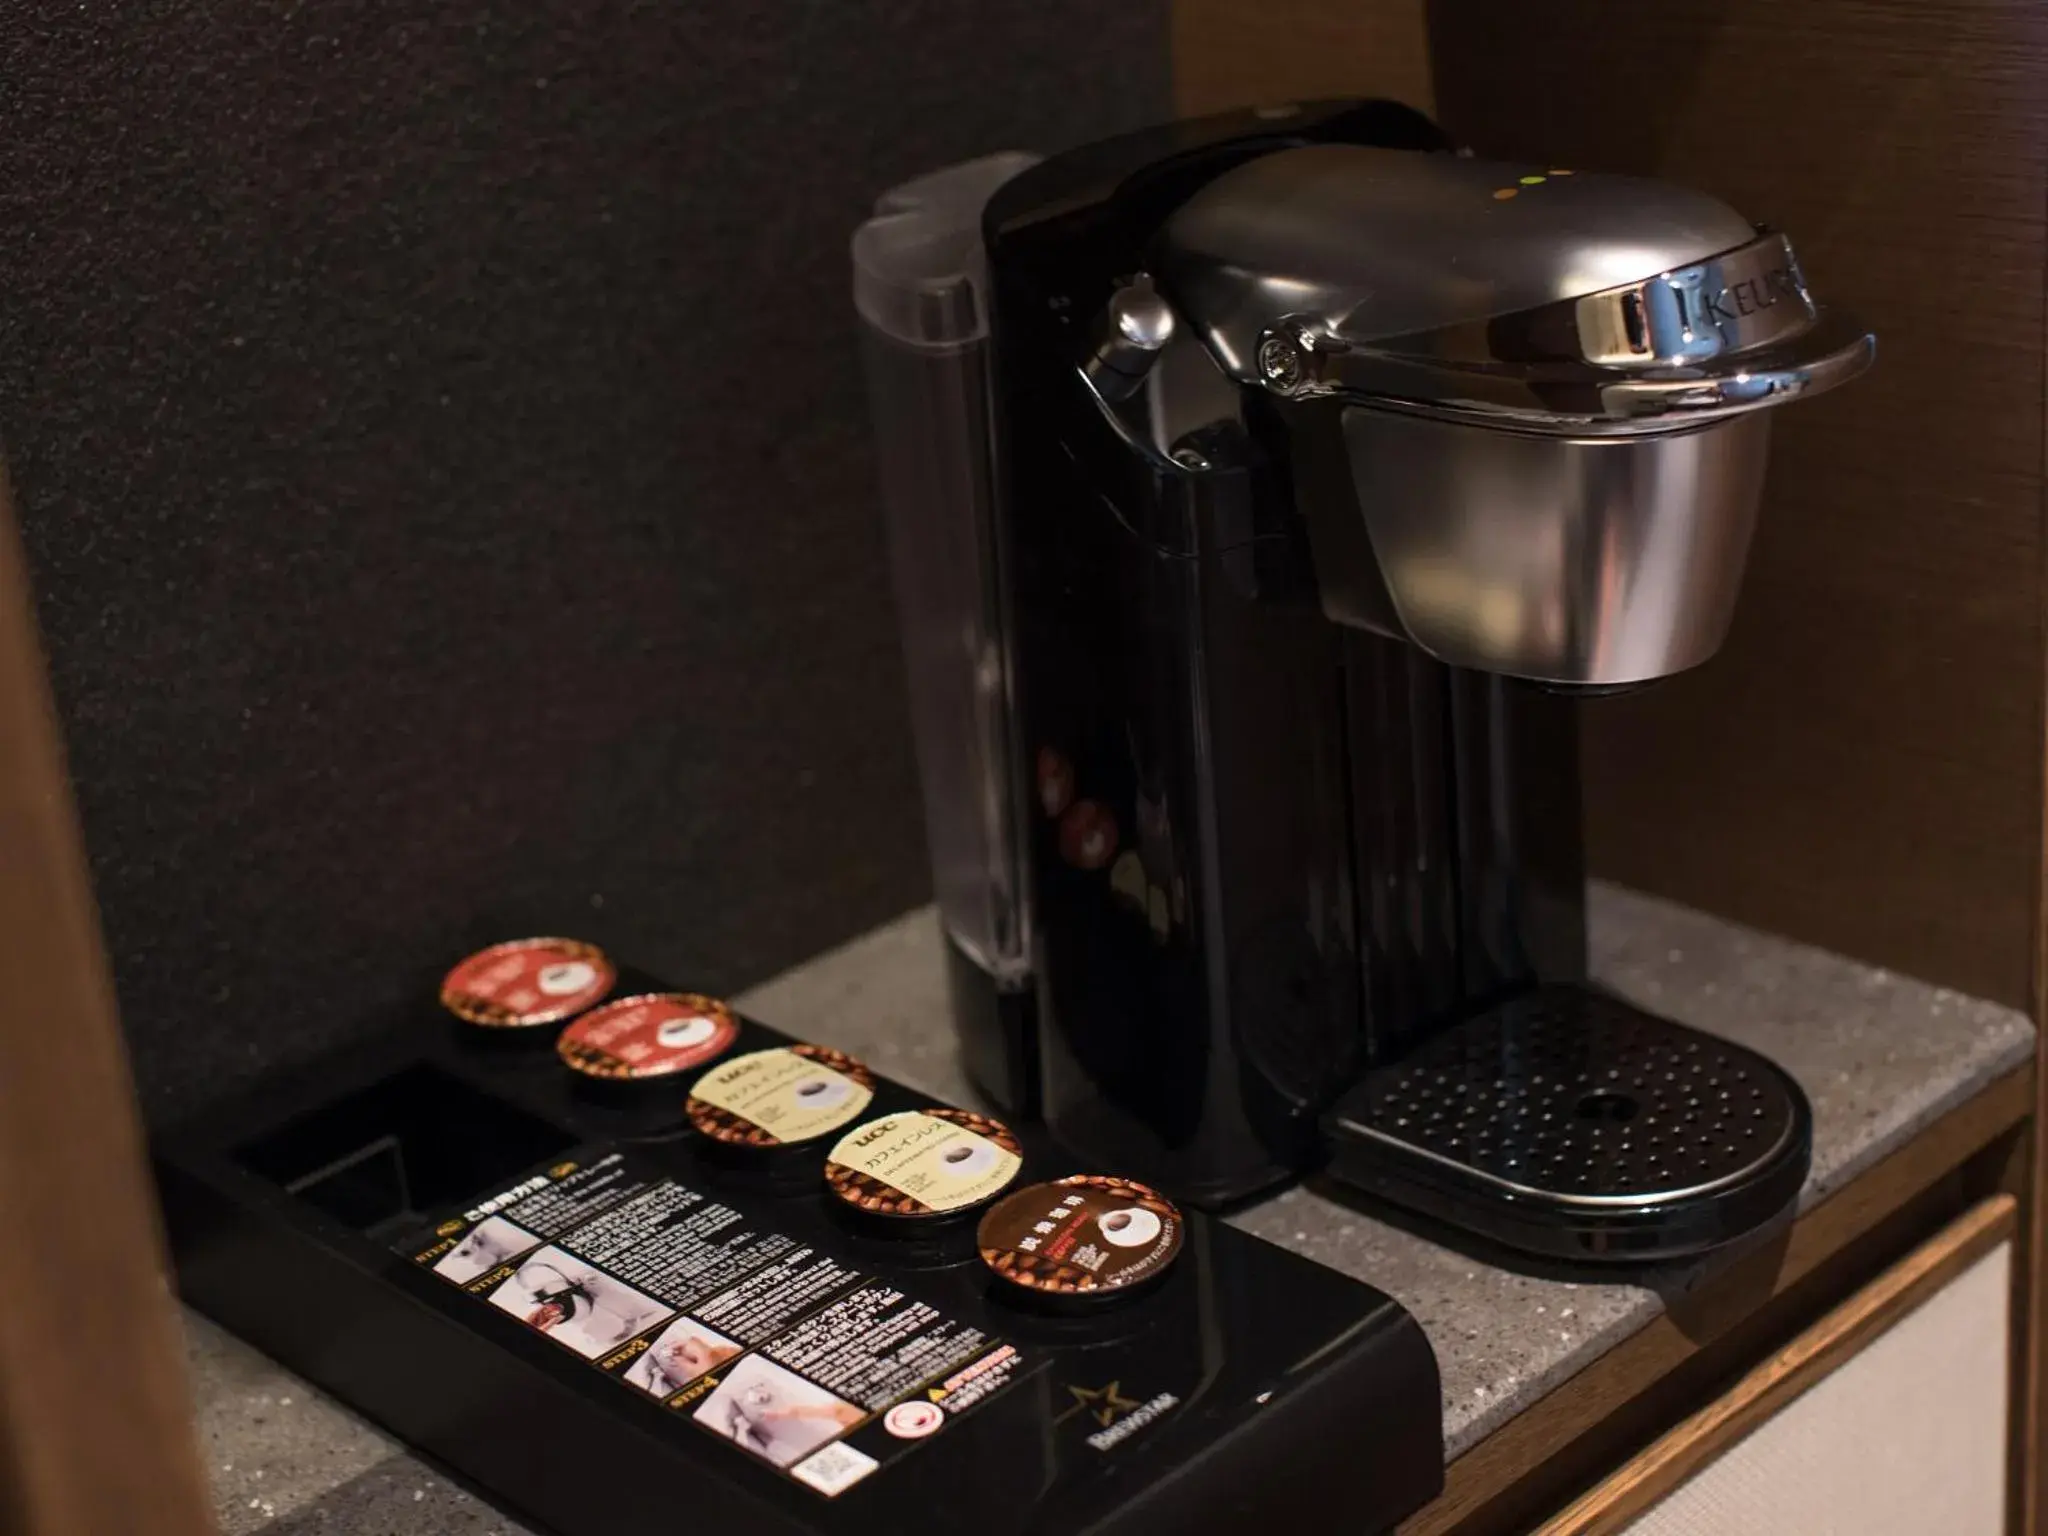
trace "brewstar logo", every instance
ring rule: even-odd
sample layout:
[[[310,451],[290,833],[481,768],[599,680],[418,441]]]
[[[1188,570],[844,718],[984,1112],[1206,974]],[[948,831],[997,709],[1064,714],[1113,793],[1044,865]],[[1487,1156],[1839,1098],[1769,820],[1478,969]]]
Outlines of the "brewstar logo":
[[[1113,1381],[1104,1387],[1091,1389],[1071,1385],[1066,1388],[1075,1401],[1054,1423],[1062,1423],[1077,1414],[1085,1412],[1101,1427],[1108,1428],[1122,1415],[1131,1412],[1140,1406],[1139,1401],[1121,1395],[1120,1381]]]
[[[453,1236],[463,1231],[465,1226],[464,1222],[458,1219],[443,1221],[437,1229],[437,1235],[445,1238]]]

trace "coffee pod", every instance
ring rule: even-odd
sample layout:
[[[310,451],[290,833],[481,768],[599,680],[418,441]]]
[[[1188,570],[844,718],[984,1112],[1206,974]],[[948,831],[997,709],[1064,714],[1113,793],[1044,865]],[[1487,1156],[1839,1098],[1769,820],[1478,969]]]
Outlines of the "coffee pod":
[[[617,980],[612,961],[597,946],[568,938],[544,937],[502,943],[468,956],[447,973],[440,990],[441,1005],[464,1022],[490,1030],[518,1031],[537,1029],[568,1019],[601,1001]]]
[[[717,999],[690,993],[656,993],[620,999],[588,1012],[568,1025],[557,1039],[556,1050],[566,1065],[583,1076],[611,1084],[655,1083],[705,1065],[729,1049],[739,1036],[739,1023],[729,1007]]]
[[[797,1044],[735,1056],[704,1073],[692,1086],[684,1111],[694,1128],[713,1145],[765,1153],[813,1143],[856,1122],[873,1099],[874,1074],[865,1065],[843,1052],[811,1044]]]
[[[980,1257],[1008,1295],[1057,1305],[1093,1305],[1129,1296],[1160,1280],[1174,1263],[1183,1243],[1184,1220],[1173,1203],[1147,1185],[1104,1175],[1079,1175],[1026,1187],[1003,1198],[982,1216],[976,1236]]]
[[[935,1107],[917,1111],[887,1114],[858,1126],[835,1143],[824,1169],[827,1186],[843,1204],[882,1225],[909,1230],[960,1219],[1003,1193],[1022,1170],[1022,1146],[1007,1126],[990,1117],[948,1107]]]

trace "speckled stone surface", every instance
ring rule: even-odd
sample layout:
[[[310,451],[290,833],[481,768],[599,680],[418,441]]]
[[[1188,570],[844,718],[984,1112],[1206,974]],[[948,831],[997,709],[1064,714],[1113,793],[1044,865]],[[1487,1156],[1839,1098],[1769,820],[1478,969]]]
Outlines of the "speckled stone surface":
[[[239,1536],[264,1529],[328,1498],[334,1490],[376,1467],[406,1458],[402,1447],[368,1423],[289,1374],[248,1345],[198,1315],[186,1313],[187,1352],[201,1452],[207,1463],[221,1536]]]
[[[1814,1102],[1815,1158],[1801,1206],[1822,1198],[1956,1104],[2029,1057],[2033,1028],[2019,1013],[1742,928],[1636,893],[1596,885],[1592,899],[1594,971],[1610,988],[1646,1007],[1758,1048],[1793,1072]],[[1407,1306],[1428,1333],[1442,1369],[1447,1451],[1453,1458],[1647,1323],[1699,1273],[1661,1274],[1650,1284],[1601,1283],[1502,1266],[1385,1221],[1325,1189],[1301,1187],[1235,1216],[1240,1226],[1377,1285]],[[431,1530],[473,1536],[518,1536],[523,1531],[237,1341],[196,1317],[191,1332],[195,1388],[225,1536],[315,1532],[354,1536]],[[972,1100],[949,1047],[941,956],[931,912],[919,910],[773,980],[738,1000],[764,1021],[854,1051],[888,1074],[954,1101]]]

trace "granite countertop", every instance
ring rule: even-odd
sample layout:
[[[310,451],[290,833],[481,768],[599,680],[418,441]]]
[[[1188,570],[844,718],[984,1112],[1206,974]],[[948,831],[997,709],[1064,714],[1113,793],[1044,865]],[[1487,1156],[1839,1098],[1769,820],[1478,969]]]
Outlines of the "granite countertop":
[[[1786,1067],[1805,1087],[1815,1111],[1814,1161],[1801,1208],[1825,1197],[1936,1118],[2030,1057],[2035,1033],[2023,1014],[1746,929],[1637,893],[1595,885],[1591,903],[1594,973],[1605,985],[1645,1007],[1758,1048]],[[1391,1225],[1309,1188],[1295,1188],[1232,1218],[1239,1226],[1374,1284],[1406,1305],[1430,1336],[1442,1374],[1447,1454],[1456,1456],[1653,1319],[1664,1306],[1656,1291],[1630,1283],[1578,1284],[1498,1268]],[[224,1536],[374,1536],[431,1531],[447,1536],[524,1536],[524,1529],[431,1471],[399,1445],[205,1320],[188,1314],[189,1351],[199,1422]],[[791,1032],[850,1049],[889,1075],[958,1103],[974,1099],[950,1050],[942,959],[930,910],[915,911],[738,998],[745,1011]]]

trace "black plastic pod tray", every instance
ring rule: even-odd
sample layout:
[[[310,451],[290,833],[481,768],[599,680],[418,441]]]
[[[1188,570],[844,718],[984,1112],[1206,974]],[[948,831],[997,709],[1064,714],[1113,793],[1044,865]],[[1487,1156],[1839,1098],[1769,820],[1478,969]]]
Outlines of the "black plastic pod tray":
[[[1121,1304],[1066,1317],[1020,1309],[996,1295],[973,1249],[973,1222],[904,1241],[851,1228],[822,1184],[823,1149],[757,1169],[712,1156],[682,1124],[683,1083],[638,1104],[587,1098],[551,1051],[488,1042],[426,1007],[378,1041],[242,1095],[160,1139],[154,1151],[180,1287],[188,1302],[480,1487],[523,1519],[566,1536],[665,1536],[679,1529],[766,1533],[1174,1531],[1322,1523],[1341,1510],[1347,1530],[1389,1528],[1441,1489],[1443,1452],[1436,1363],[1416,1323],[1382,1293],[1190,1210],[1180,1257],[1159,1285]],[[728,1333],[777,1329],[784,1360],[792,1327],[838,1327],[830,1307],[870,1308],[861,1348],[883,1348],[906,1328],[932,1350],[933,1375],[891,1388],[899,1402],[940,1403],[896,1416],[876,1406],[803,1479],[773,1460],[775,1387],[738,1389],[740,1355],[673,1405],[639,1360],[670,1323],[659,1318],[633,1343],[589,1356],[489,1299],[504,1273],[535,1276],[535,1254],[494,1275],[432,1267],[493,1216],[518,1215],[544,1186],[568,1201],[605,1178],[661,1189],[660,1207],[732,1248],[737,1285],[779,1263],[756,1290],[788,1301],[806,1284],[818,1289],[796,1323],[726,1299]],[[1021,1126],[1027,1182],[1089,1171],[1030,1129]],[[881,1078],[868,1114],[930,1105],[931,1099]],[[790,1043],[747,1020],[734,1053]],[[662,984],[627,975],[618,995]],[[781,1399],[809,1399],[810,1385],[794,1382]]]
[[[1368,1073],[1327,1119],[1335,1177],[1382,1198],[1526,1252],[1579,1261],[1641,1262],[1694,1255],[1742,1236],[1790,1209],[1809,1171],[1811,1111],[1799,1085],[1767,1058],[1730,1042],[1654,1016],[1606,995],[1576,987],[1549,986],[1515,999],[1427,1040],[1404,1058]]]

